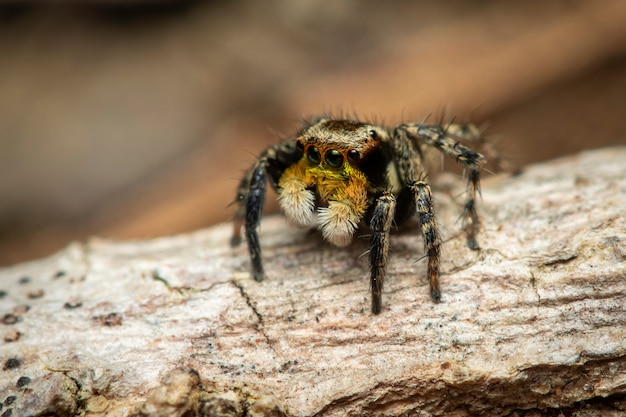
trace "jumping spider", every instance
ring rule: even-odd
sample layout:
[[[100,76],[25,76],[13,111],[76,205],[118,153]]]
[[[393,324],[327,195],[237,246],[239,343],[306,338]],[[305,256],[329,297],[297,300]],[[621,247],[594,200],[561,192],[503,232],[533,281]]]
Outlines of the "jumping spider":
[[[479,249],[476,239],[479,223],[475,207],[480,171],[486,160],[481,154],[460,144],[459,140],[476,134],[477,128],[473,125],[450,124],[446,126],[421,124],[401,124],[393,129],[352,120],[340,120],[322,117],[311,121],[293,138],[271,146],[263,152],[239,184],[236,201],[234,232],[231,244],[235,246],[241,243],[241,227],[245,225],[245,234],[251,259],[252,275],[256,281],[263,281],[264,273],[257,230],[261,217],[268,179],[277,192],[280,207],[289,220],[303,226],[317,226],[326,240],[337,246],[345,246],[350,243],[357,228],[363,221],[371,229],[369,257],[372,301],[371,308],[373,314],[381,313],[381,294],[387,262],[390,230],[393,224],[400,225],[414,214],[418,217],[428,259],[428,274],[431,300],[440,302],[439,268],[441,240],[434,211],[431,189],[426,179],[424,155],[429,147],[435,148],[462,163],[469,172],[467,196],[462,217],[468,245],[470,249]]]

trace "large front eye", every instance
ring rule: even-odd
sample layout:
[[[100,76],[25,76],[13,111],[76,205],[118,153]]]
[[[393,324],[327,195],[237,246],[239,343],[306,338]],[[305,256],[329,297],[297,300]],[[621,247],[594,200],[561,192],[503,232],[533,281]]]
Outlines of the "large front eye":
[[[314,164],[319,164],[321,161],[321,156],[318,149],[316,147],[312,146],[308,148],[307,152],[307,156],[310,162]]]
[[[328,150],[325,154],[325,160],[328,165],[333,168],[338,168],[342,166],[343,164],[343,155],[337,150],[331,149],[333,150]]]

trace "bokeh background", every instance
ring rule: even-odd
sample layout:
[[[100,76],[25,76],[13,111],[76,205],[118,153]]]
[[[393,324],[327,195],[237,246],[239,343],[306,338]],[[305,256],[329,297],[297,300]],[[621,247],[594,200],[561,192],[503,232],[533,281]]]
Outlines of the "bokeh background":
[[[238,178],[263,148],[295,130],[303,118],[327,112],[356,114],[390,123],[453,118],[458,121],[472,121],[484,127],[514,168],[591,148],[626,143],[626,2],[622,0],[584,1],[551,1],[461,0],[437,1],[315,0],[151,1],[0,1],[0,265],[6,265],[50,254],[72,241],[95,235],[120,239],[140,239],[193,230],[228,220]]]

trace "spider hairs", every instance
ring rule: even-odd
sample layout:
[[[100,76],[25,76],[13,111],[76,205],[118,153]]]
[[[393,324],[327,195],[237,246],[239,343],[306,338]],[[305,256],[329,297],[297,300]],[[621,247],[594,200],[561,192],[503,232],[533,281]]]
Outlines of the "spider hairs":
[[[406,123],[390,128],[355,120],[320,117],[309,122],[292,138],[268,147],[258,158],[240,182],[235,203],[235,220],[231,244],[235,246],[241,243],[241,230],[243,226],[251,261],[252,274],[255,280],[263,281],[264,271],[257,229],[260,222],[268,181],[277,192],[279,204],[283,212],[291,222],[304,226],[317,226],[326,240],[336,246],[348,246],[360,224],[365,224],[371,229],[369,257],[371,300],[371,312],[378,315],[382,310],[382,291],[387,263],[390,231],[393,224],[399,225],[415,215],[419,222],[428,259],[427,273],[431,298],[435,303],[441,300],[439,277],[441,239],[434,210],[431,188],[426,180],[427,174],[424,156],[429,149],[435,149],[452,157],[468,170],[467,194],[462,217],[467,244],[470,249],[479,249],[476,237],[479,227],[475,204],[480,181],[480,172],[486,161],[485,156],[459,143],[463,139],[475,139],[479,131],[475,125]]]

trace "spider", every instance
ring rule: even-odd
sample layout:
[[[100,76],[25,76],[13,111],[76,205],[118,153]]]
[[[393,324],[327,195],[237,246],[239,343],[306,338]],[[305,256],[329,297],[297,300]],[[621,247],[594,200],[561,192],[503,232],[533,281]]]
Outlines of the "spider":
[[[473,125],[450,124],[445,126],[411,123],[389,128],[354,120],[320,117],[310,121],[292,138],[269,147],[259,157],[240,182],[236,199],[234,229],[231,245],[236,246],[241,243],[241,229],[243,225],[251,261],[252,275],[256,281],[263,281],[264,274],[257,228],[260,222],[268,180],[277,192],[280,208],[291,222],[304,226],[316,226],[328,242],[339,247],[348,245],[360,224],[365,223],[371,229],[369,257],[372,314],[379,314],[382,308],[381,295],[386,271],[391,225],[400,225],[416,214],[420,225],[428,261],[428,276],[431,300],[436,303],[441,299],[439,273],[441,239],[434,210],[431,188],[426,179],[424,156],[430,146],[454,158],[468,170],[467,198],[464,205],[462,221],[468,247],[475,250],[479,248],[476,237],[479,225],[475,202],[479,186],[480,171],[486,160],[481,154],[459,143],[459,140],[475,136],[478,129]]]

